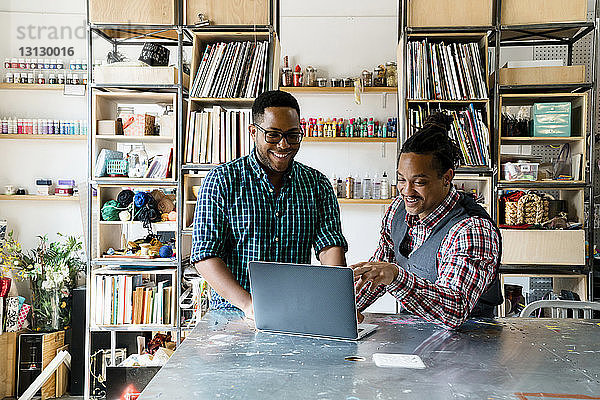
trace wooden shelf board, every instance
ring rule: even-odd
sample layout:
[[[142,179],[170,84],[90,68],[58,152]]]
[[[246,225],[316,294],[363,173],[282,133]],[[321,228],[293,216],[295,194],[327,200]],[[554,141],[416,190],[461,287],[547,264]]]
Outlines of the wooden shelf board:
[[[396,143],[398,138],[384,138],[370,137],[372,138],[366,137],[304,137],[302,141],[305,142],[362,142],[383,143],[387,142],[392,143]]]
[[[9,90],[50,90],[63,91],[65,85],[61,85],[55,84],[54,85],[48,84],[22,84],[0,83],[0,89]]]
[[[196,204],[196,201],[192,201],[188,200],[189,201],[185,201],[185,204],[189,204],[194,205]]]
[[[491,100],[487,99],[483,99],[461,100],[428,100],[410,99],[406,99],[407,104],[408,103],[455,103],[459,104],[480,103],[487,103]]]
[[[323,94],[327,93],[331,94],[336,93],[354,93],[354,87],[280,87],[280,91],[285,91],[291,93]],[[365,87],[362,93],[397,93],[397,87]]]
[[[40,195],[9,195],[3,194],[5,195],[0,195],[0,200],[26,201],[79,201],[79,196],[64,196],[50,195],[46,196]]]
[[[584,141],[585,138],[578,136],[571,136],[569,137],[501,137],[500,140],[504,142],[562,142],[571,142]]]
[[[98,223],[101,225],[142,225],[142,221],[99,221]],[[177,221],[164,221],[160,222],[153,222],[152,225],[164,226],[175,225]]]
[[[41,134],[37,135],[31,134],[0,134],[0,139],[10,139],[39,140],[85,140],[87,137],[87,135],[77,135],[55,134]]]
[[[342,204],[355,204],[376,205],[386,205],[391,203],[394,199],[380,199],[382,200],[376,199],[354,199],[338,198],[338,202]]]
[[[569,185],[578,184],[585,184],[585,181],[577,180],[578,181],[572,180],[567,180],[563,181],[559,180],[539,180],[535,181],[523,180],[517,180],[511,181],[503,180],[499,180],[498,183],[505,185],[513,185],[530,184],[541,185],[546,184],[559,185],[564,184],[565,186]]]
[[[140,325],[136,324],[124,324],[122,325],[93,325],[91,328],[92,331],[174,331],[177,329],[175,325],[169,325],[147,324]]]
[[[177,268],[171,267],[158,267],[154,269],[142,268],[136,269],[133,267],[129,269],[120,268],[116,266],[112,267],[103,267],[97,268],[92,270],[92,274],[97,275],[124,275],[157,274],[173,274],[173,275],[177,273]]]
[[[173,143],[174,139],[173,137],[159,136],[136,136],[114,135],[95,135],[94,138],[99,140],[103,140],[121,142],[134,142],[157,143]]]
[[[192,97],[188,99],[193,102],[216,103],[253,103],[255,99],[253,98],[202,98]]]

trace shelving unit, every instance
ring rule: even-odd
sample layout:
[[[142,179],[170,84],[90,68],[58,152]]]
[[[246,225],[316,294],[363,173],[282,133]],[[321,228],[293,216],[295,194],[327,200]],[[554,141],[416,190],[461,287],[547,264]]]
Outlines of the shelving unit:
[[[79,196],[75,195],[76,196],[67,196],[47,195],[49,196],[41,195],[9,195],[3,194],[5,195],[0,195],[0,200],[13,201],[43,201],[62,202],[79,201]]]
[[[483,1],[469,4],[475,8],[468,13],[460,12],[461,6],[446,9],[449,5],[424,0],[418,1],[403,0],[400,4],[401,16],[401,28],[399,33],[399,73],[407,76],[406,68],[400,69],[401,62],[406,55],[407,42],[415,37],[435,37],[441,34],[448,42],[452,37],[482,35],[481,45],[494,50],[493,73],[489,74],[489,101],[478,101],[486,106],[490,137],[492,164],[488,170],[480,168],[474,180],[485,179],[483,186],[489,194],[484,204],[498,222],[502,222],[498,191],[535,189],[566,201],[571,220],[583,223],[583,228],[574,230],[528,230],[502,229],[503,242],[502,273],[512,273],[522,276],[551,272],[557,279],[574,272],[587,279],[579,281],[578,290],[584,289],[585,298],[594,298],[592,285],[593,267],[593,245],[586,249],[586,243],[593,243],[594,234],[586,210],[593,210],[594,198],[592,187],[595,166],[592,162],[594,153],[593,131],[597,124],[598,57],[599,29],[597,22],[600,1],[595,1],[593,21],[563,22],[574,13],[579,13],[580,2],[567,3],[568,12],[555,13],[554,2],[545,2],[543,7],[536,1],[525,3],[508,0]],[[569,143],[572,154],[581,154],[581,176],[570,181],[540,180],[534,182],[524,181],[506,181],[502,179],[501,164],[501,145],[528,145],[550,157],[547,148],[551,146],[556,149],[564,143]],[[573,115],[571,137],[512,137],[500,136],[502,105],[531,105],[536,102],[547,102],[567,101],[572,103]],[[551,45],[566,46],[566,67],[543,67],[500,69],[499,61],[502,48],[512,46],[546,46]],[[581,66],[573,66],[574,45],[588,35],[593,35],[590,41],[591,79],[585,79],[585,69]],[[402,99],[400,103],[407,109],[419,102],[428,107],[432,103],[455,103],[450,101]],[[429,16],[438,6],[447,11],[439,18]],[[455,183],[465,181],[460,175],[469,169],[462,166],[457,172]],[[401,97],[406,93],[407,79],[399,79]],[[407,118],[399,118],[399,132],[406,132]],[[523,24],[520,18],[526,18],[530,24]],[[415,14],[410,25],[410,12]],[[505,314],[502,306],[499,315]]]

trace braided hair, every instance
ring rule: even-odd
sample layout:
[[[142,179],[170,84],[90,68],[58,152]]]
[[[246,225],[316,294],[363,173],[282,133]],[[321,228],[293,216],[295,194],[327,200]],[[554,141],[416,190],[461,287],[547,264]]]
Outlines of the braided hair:
[[[452,117],[441,112],[437,112],[428,116],[424,122],[423,127],[405,141],[401,150],[400,155],[404,153],[431,154],[433,157],[433,167],[437,170],[440,178],[448,169],[456,169],[460,164],[462,156],[460,149],[457,145],[454,140],[450,138],[448,133],[452,123]]]

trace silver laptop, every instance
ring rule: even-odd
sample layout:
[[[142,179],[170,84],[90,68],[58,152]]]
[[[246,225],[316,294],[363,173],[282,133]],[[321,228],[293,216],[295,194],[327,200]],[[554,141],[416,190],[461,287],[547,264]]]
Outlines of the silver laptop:
[[[253,261],[249,263],[249,274],[256,327],[260,330],[281,333],[349,340],[358,340],[376,329],[378,325],[357,323],[353,270],[347,267],[322,266]]]

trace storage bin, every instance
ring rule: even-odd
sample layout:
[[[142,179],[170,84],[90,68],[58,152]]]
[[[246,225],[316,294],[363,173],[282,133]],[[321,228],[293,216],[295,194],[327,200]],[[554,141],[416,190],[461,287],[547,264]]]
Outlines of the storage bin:
[[[179,75],[177,67],[145,67],[102,65],[94,68],[94,75],[95,83],[102,84],[177,84]],[[189,88],[189,74],[183,74],[183,86]]]
[[[587,18],[587,0],[529,0],[525,1],[521,0],[502,0],[501,7],[501,25],[508,25],[540,24],[558,22],[584,22]]]
[[[186,0],[186,25],[195,25],[198,21],[198,14],[203,14],[205,18],[209,20],[210,25],[244,25],[248,26],[257,25],[273,25],[272,17],[274,13],[270,6],[271,2],[268,0],[247,0],[243,1],[235,0]]]
[[[567,137],[571,136],[571,102],[560,102],[558,103],[535,103],[533,106],[533,137]]]
[[[537,181],[538,173],[539,163],[523,162],[509,162],[502,164],[502,175],[504,180],[509,181],[516,181],[520,180],[533,181]]]
[[[178,0],[147,0],[143,1],[135,0],[89,0],[89,19],[91,23],[102,24],[136,24],[159,25],[174,25],[178,23],[177,13],[178,7]]]
[[[488,26],[492,25],[492,13],[494,1],[490,0],[408,0],[408,27],[445,27],[468,26]]]
[[[552,265],[585,265],[585,230],[535,230],[501,229],[503,247],[501,264],[515,264],[522,265],[529,264]]]

